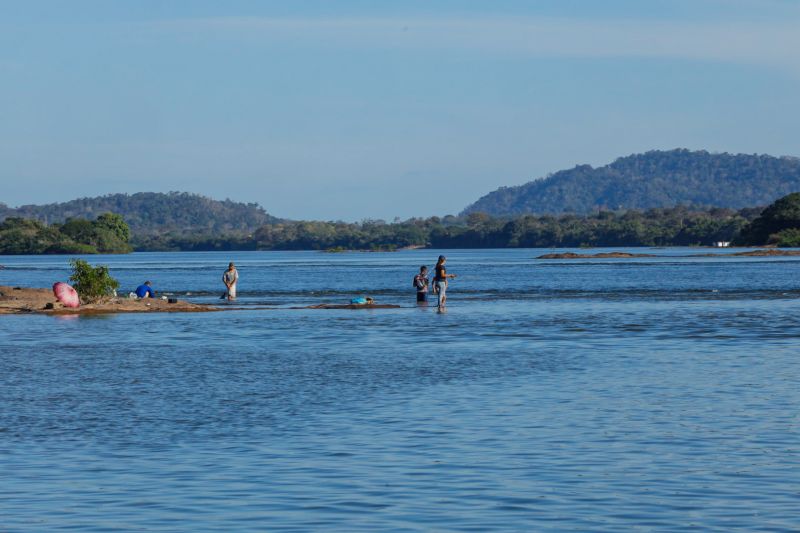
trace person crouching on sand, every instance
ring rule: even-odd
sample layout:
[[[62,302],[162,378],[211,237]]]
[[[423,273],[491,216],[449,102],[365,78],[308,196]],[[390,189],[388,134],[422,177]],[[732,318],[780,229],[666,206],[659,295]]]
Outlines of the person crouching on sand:
[[[237,284],[239,277],[238,273],[233,262],[231,262],[223,275],[222,280],[226,287],[226,292],[223,297],[230,301],[235,300],[236,298]]]
[[[146,298],[155,298],[155,292],[152,288],[152,285],[150,281],[145,281],[143,284],[136,288],[135,293],[137,297],[141,299]]]

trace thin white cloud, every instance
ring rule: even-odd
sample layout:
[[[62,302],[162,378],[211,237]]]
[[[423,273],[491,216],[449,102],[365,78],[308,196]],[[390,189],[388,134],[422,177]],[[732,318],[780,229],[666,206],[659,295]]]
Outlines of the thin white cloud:
[[[555,18],[518,17],[496,18],[307,18],[220,17],[201,19],[185,19],[156,23],[161,30],[186,32],[199,36],[212,33],[250,40],[278,40],[330,47],[345,46],[397,47],[427,50],[466,50],[482,53],[521,54],[536,57],[612,58],[616,57],[669,58],[720,61],[779,67],[800,75],[800,19],[748,23],[733,21],[696,23],[675,21],[631,20],[583,20]]]

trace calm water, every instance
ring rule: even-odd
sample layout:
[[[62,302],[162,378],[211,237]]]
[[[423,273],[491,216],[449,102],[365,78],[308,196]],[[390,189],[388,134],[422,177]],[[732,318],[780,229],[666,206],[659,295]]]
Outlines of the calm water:
[[[800,261],[789,259],[686,258],[693,250],[652,250],[658,259],[537,262],[538,250],[448,251],[449,271],[460,275],[450,287],[448,313],[414,306],[411,279],[420,264],[432,265],[438,250],[380,254],[266,253],[179,253],[90,258],[109,265],[127,291],[149,278],[157,289],[199,302],[219,302],[221,274],[229,259],[236,260],[241,275],[239,308],[225,313],[90,317],[0,316],[0,531],[107,530],[479,531],[800,530]],[[65,257],[0,257],[0,285],[45,286],[67,278]],[[341,303],[363,293],[404,307],[385,310],[301,310],[288,308],[322,302]]]

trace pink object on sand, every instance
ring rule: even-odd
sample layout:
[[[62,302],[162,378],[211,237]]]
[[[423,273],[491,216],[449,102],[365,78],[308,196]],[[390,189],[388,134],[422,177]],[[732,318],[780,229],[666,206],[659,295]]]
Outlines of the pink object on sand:
[[[80,299],[78,294],[73,287],[66,283],[62,282],[58,282],[53,285],[53,292],[55,296],[65,307],[76,308],[80,306]]]

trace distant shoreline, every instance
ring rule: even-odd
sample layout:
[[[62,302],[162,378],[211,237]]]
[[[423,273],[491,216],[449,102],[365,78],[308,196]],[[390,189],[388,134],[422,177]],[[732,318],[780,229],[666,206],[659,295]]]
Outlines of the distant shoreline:
[[[135,250],[125,253],[82,254],[76,253],[39,253],[17,254],[0,254],[0,258],[5,257],[34,256],[68,257],[77,256],[102,256],[107,255],[122,256],[140,253],[192,253],[223,252],[228,253],[251,252],[295,252],[340,253],[392,253],[419,250],[526,250],[579,249],[593,250],[606,249],[610,250],[629,249],[683,249],[688,248],[702,250],[706,249],[715,250],[746,250],[759,249],[749,252],[740,252],[728,254],[694,254],[683,257],[697,257],[722,255],[737,256],[787,256],[800,255],[800,248],[778,248],[769,245],[761,246],[736,246],[720,247],[708,245],[663,245],[657,246],[637,245],[591,246],[586,247],[568,246],[497,247],[440,247],[417,245],[391,249],[286,249],[251,249],[201,250]],[[633,256],[646,257],[654,254],[637,254],[623,253],[618,257],[610,257],[619,252],[602,252],[593,255],[605,255],[610,258],[629,258]],[[586,258],[593,254],[574,254],[580,258]],[[540,256],[541,259],[552,259],[557,257],[548,257]],[[0,271],[5,267],[0,263]],[[756,253],[760,249],[762,252]]]

